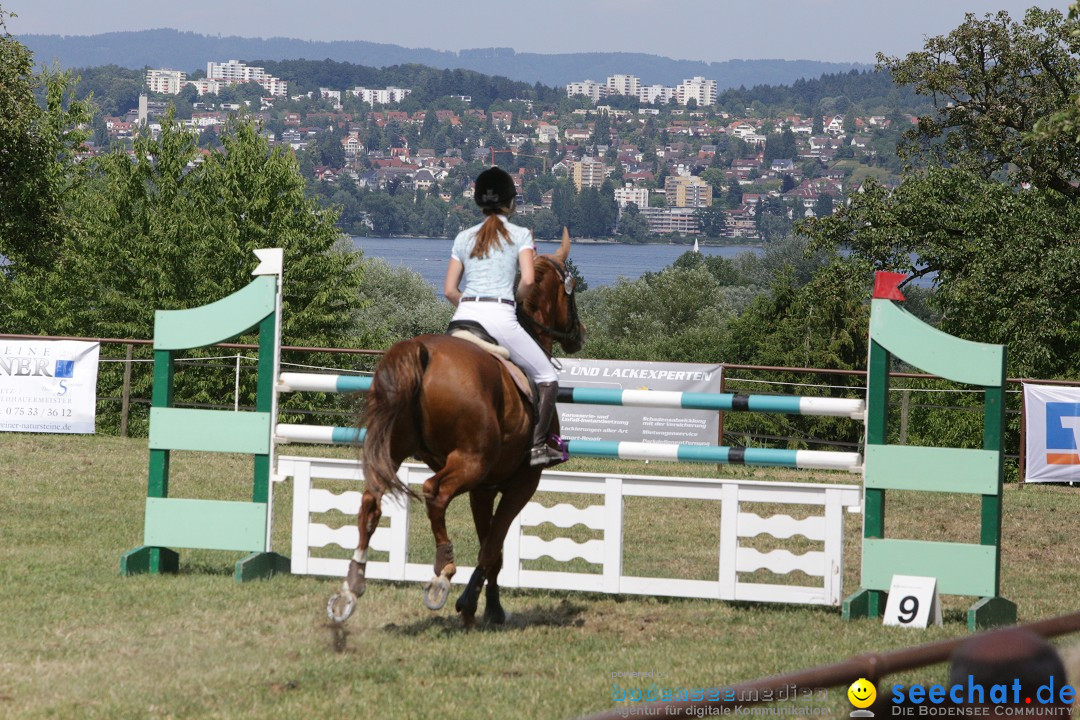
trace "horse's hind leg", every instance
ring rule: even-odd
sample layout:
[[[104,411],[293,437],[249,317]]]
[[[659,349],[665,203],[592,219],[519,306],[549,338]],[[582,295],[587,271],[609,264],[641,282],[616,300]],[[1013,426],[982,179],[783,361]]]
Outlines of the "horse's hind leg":
[[[429,519],[436,544],[435,575],[424,589],[424,603],[430,610],[438,610],[443,607],[449,595],[450,581],[457,570],[453,552],[453,547],[446,529],[445,514],[448,503],[465,489],[474,485],[483,474],[480,464],[462,453],[452,451],[443,467],[425,482],[423,488]]]
[[[496,492],[494,488],[473,489],[469,494],[473,520],[481,548],[490,532]],[[475,614],[477,609],[480,590],[484,585],[486,577],[485,570],[479,559],[477,565],[465,589],[459,597],[454,608],[462,615],[463,622],[466,628],[472,627],[475,621]]]
[[[501,624],[505,622],[506,614],[501,605],[498,578],[503,562],[503,547],[509,527],[535,493],[542,472],[539,467],[526,470],[506,483],[491,524],[489,532],[482,544],[478,566],[484,568],[487,582],[484,617],[487,622]]]
[[[327,607],[328,616],[335,622],[342,623],[351,615],[356,602],[366,591],[366,573],[367,553],[372,535],[377,528],[381,517],[381,496],[365,489],[362,498],[358,521],[359,539],[358,546],[350,562],[347,576],[342,586],[341,592],[331,597]]]
[[[359,597],[365,591],[365,576],[368,550],[372,536],[378,526],[381,516],[381,496],[366,490],[363,494],[360,511],[358,517],[359,543],[350,564],[347,580],[350,589]]]

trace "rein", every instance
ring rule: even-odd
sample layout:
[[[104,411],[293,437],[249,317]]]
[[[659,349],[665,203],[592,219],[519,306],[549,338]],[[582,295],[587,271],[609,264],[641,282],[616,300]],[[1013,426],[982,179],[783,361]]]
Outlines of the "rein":
[[[569,282],[571,278],[560,264],[546,257],[559,275],[561,284],[569,296],[568,301],[569,306],[568,319],[572,330],[566,331],[550,327],[541,323],[526,313],[522,305],[518,306],[517,315],[520,324],[536,339],[538,334],[542,333],[561,343],[568,342],[577,344],[581,339],[580,325],[576,301],[576,283],[572,286]]]

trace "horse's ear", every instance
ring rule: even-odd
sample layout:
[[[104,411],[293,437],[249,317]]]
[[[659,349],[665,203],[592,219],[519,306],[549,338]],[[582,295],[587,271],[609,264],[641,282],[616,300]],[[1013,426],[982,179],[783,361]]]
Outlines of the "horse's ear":
[[[564,265],[569,255],[570,247],[570,236],[567,227],[564,226],[561,244],[559,249],[555,254],[556,259]]]

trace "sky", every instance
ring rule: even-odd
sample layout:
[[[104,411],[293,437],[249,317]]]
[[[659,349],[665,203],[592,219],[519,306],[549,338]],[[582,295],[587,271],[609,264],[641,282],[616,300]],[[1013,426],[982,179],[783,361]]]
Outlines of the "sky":
[[[1014,0],[625,0],[544,0],[540,2],[498,2],[494,0],[289,0],[184,0],[175,4],[141,0],[0,0],[0,9],[19,15],[6,23],[12,35],[37,34],[88,35],[116,31],[169,28],[211,35],[254,37],[287,37],[308,40],[360,40],[450,51],[482,47],[509,47],[519,52],[554,53],[583,52],[642,52],[678,59],[716,61],[735,59],[803,59],[842,62],[874,62],[876,52],[899,56],[922,48],[925,38],[945,34],[962,23],[966,12],[980,16],[1002,10],[1019,19],[1033,3]],[[1067,11],[1069,0],[1041,0],[1038,7]]]

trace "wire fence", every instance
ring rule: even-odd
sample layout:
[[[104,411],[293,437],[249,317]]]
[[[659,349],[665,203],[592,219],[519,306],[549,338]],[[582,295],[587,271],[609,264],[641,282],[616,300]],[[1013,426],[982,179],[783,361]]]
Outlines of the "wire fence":
[[[982,390],[899,368],[890,378],[890,443],[945,447],[982,447]],[[109,338],[31,337],[35,340],[78,340],[100,343],[97,403],[97,432],[122,436],[144,436],[148,433],[153,375],[153,341]],[[257,373],[257,346],[231,343],[182,353],[175,361],[175,407],[239,410],[253,410]],[[856,449],[863,441],[862,423],[844,418],[721,412],[719,444],[746,447],[779,447],[797,449]],[[865,399],[865,371],[724,364],[720,391]],[[282,422],[345,426],[355,423],[364,398],[334,393],[295,393],[282,396],[280,406]],[[382,354],[381,350],[283,346],[281,370],[370,375]],[[1021,457],[1023,404],[1022,382],[1077,386],[1078,382],[1012,378],[1006,392],[1005,450],[1007,479],[1017,479]],[[28,336],[0,334],[2,339],[32,339]]]

